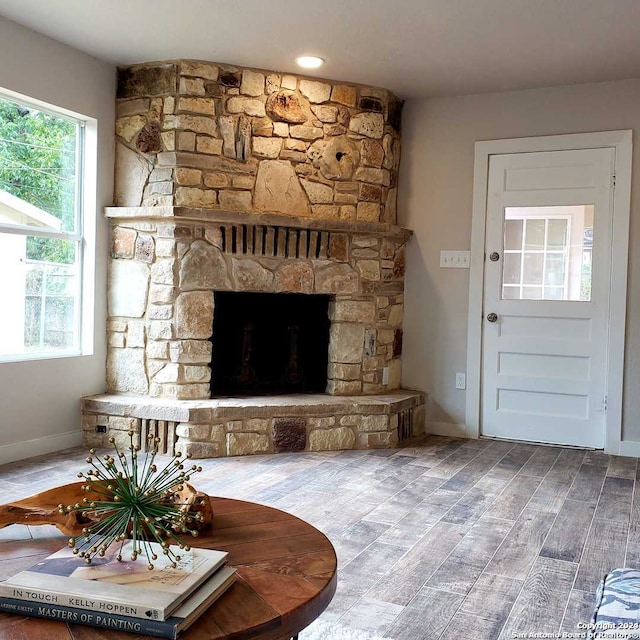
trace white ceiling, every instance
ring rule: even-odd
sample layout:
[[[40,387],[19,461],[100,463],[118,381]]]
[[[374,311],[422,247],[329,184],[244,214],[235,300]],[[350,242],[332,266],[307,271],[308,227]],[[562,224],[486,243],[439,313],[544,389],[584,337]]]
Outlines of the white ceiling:
[[[121,64],[181,58],[208,60],[282,71],[299,72],[292,59],[307,52],[325,57],[327,64],[311,75],[387,87],[403,98],[474,93],[640,77],[640,0],[0,0],[0,14],[106,61]]]

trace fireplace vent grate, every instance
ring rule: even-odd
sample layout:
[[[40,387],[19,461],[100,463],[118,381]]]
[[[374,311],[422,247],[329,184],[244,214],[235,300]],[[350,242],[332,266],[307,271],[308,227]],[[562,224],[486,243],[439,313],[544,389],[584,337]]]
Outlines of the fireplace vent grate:
[[[412,434],[413,410],[410,408],[400,411],[398,414],[398,440],[401,441],[411,438]]]
[[[270,257],[291,258],[330,258],[330,231],[303,229],[290,227],[259,225],[222,225],[220,229],[223,252],[231,254],[240,254]]]
[[[141,419],[141,432],[140,434],[142,450],[148,451],[148,437],[159,438],[158,449],[158,453],[165,454],[173,456],[175,454],[176,428],[177,423],[173,421],[146,419]]]

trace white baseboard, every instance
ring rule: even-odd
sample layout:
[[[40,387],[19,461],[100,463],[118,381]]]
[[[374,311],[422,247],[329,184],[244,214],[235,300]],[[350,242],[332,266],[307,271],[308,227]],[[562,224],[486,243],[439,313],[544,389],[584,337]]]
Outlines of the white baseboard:
[[[425,432],[429,434],[454,437],[468,438],[466,432],[466,428],[464,424],[449,423],[441,422],[431,422],[426,423],[425,428]]]
[[[624,441],[624,440],[620,442],[619,450],[618,454],[622,456],[640,457],[640,442],[632,441]]]
[[[5,464],[32,457],[46,454],[82,445],[82,431],[76,430],[26,441],[0,446],[0,464]]]

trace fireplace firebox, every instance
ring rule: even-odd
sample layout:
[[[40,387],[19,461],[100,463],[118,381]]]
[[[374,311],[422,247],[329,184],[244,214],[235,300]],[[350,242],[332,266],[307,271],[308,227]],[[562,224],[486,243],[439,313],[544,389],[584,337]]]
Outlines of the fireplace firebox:
[[[216,291],[214,295],[214,309],[211,392],[212,397],[251,394],[322,393],[326,391],[330,321],[328,316],[330,296],[287,293],[257,293]]]

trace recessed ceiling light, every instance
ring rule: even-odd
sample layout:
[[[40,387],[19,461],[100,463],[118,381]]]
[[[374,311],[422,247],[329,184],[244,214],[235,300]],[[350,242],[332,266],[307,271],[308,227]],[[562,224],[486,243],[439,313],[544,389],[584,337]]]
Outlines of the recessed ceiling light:
[[[315,56],[301,56],[296,58],[296,63],[303,68],[312,69],[318,68],[324,64],[324,60],[322,58]]]

